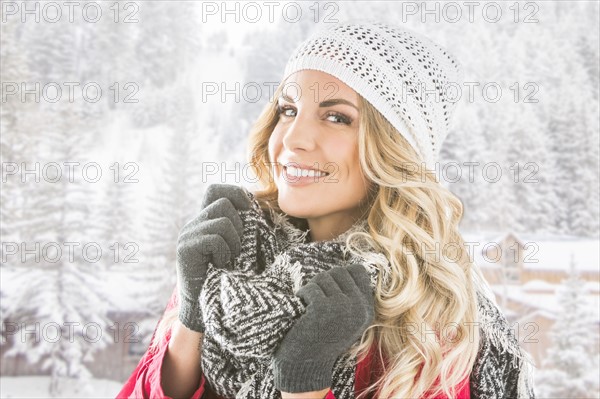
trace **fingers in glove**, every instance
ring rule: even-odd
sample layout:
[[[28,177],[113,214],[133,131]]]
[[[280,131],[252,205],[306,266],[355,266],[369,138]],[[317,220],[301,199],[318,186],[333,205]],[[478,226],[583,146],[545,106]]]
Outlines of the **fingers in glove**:
[[[313,282],[309,281],[308,283],[303,286],[297,291],[296,295],[303,301],[305,306],[309,306],[312,303],[316,303],[324,301],[326,297],[321,288],[321,287]]]
[[[362,296],[361,292],[355,281],[346,268],[347,267],[335,267],[328,271],[328,273],[332,278],[340,289],[342,293],[350,297]]]
[[[374,318],[375,299],[373,290],[370,284],[370,277],[365,267],[359,264],[353,264],[346,268],[349,274],[354,280],[356,285],[360,291],[364,306],[365,318],[362,329],[367,328],[372,322]]]
[[[368,298],[372,298],[374,293],[371,286],[370,277],[366,269],[363,265],[359,264],[352,264],[346,268],[347,272],[353,279],[357,288]]]
[[[332,269],[325,272],[320,273],[314,277],[314,283],[318,285],[321,289],[326,297],[329,297],[343,295],[342,291],[335,280],[333,278],[331,274]]]
[[[244,188],[238,186],[226,184],[211,184],[206,190],[202,203],[202,209],[221,198],[227,198],[237,210],[248,210],[251,206],[250,200]]]
[[[184,257],[190,257],[201,258],[205,261],[209,261],[216,267],[221,268],[225,268],[232,256],[232,252],[226,242],[221,235],[215,234],[211,234],[207,235],[203,235],[196,239],[190,241],[185,244],[181,250],[185,251]]]
[[[243,224],[238,212],[227,198],[220,198],[202,210],[202,212],[195,218],[184,226],[181,231],[181,235],[190,232],[196,231],[207,221],[224,217],[230,220],[239,237],[243,234]]]
[[[183,242],[188,241],[192,241],[196,238],[204,236],[217,235],[221,236],[224,241],[226,247],[225,251],[231,256],[237,257],[241,253],[242,243],[241,239],[233,225],[229,219],[225,217],[222,217],[217,219],[207,220],[199,226],[197,230],[187,232],[182,234],[180,240]],[[204,248],[200,248],[202,254],[215,254],[216,249],[212,247],[215,242],[211,240],[207,242],[203,240],[202,244],[212,244],[208,247]],[[218,250],[223,250],[219,248]]]

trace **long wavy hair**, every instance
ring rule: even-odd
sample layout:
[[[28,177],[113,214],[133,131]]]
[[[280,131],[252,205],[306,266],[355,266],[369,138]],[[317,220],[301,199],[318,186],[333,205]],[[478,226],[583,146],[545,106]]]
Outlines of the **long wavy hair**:
[[[418,398],[425,394],[433,396],[443,392],[450,398],[456,397],[455,388],[471,373],[479,347],[479,329],[473,327],[477,321],[476,293],[472,281],[472,273],[482,274],[475,264],[470,260],[458,228],[463,212],[462,202],[438,182],[434,173],[426,169],[415,151],[397,130],[367,101],[359,95],[358,151],[361,168],[373,188],[369,195],[368,232],[354,232],[348,236],[345,244],[350,251],[359,256],[367,255],[365,247],[384,255],[388,262],[380,267],[375,294],[375,320],[362,336],[360,342],[349,350],[361,362],[373,347],[384,369],[380,378],[358,395],[361,399],[371,392],[381,398]],[[253,192],[264,210],[269,208],[279,212],[277,187],[274,182],[268,151],[269,138],[279,120],[277,100],[284,86],[282,82],[251,128],[248,145],[248,159],[258,181],[259,189]],[[160,321],[152,343],[155,348],[178,315],[176,307]],[[295,225],[306,227],[305,220],[290,218]]]
[[[479,343],[479,330],[473,327],[477,321],[477,303],[471,273],[480,273],[469,257],[458,228],[463,212],[462,202],[438,182],[434,173],[425,168],[417,154],[400,133],[367,101],[359,95],[359,114],[358,145],[359,161],[364,174],[375,189],[371,196],[368,217],[369,233],[355,232],[348,236],[346,244],[349,250],[359,256],[363,255],[365,240],[369,247],[385,255],[389,263],[381,268],[376,289],[376,319],[363,335],[360,344],[350,350],[362,361],[374,343],[384,368],[381,378],[360,394],[359,399],[375,390],[376,397],[387,398],[397,397],[408,398],[420,397],[426,393],[433,396],[443,392],[449,397],[455,397],[454,388],[470,374],[477,355]],[[261,113],[251,131],[248,146],[249,160],[259,181],[261,189],[255,192],[256,199],[267,207],[278,210],[277,189],[269,166],[268,141],[279,119],[276,100],[282,91],[283,82],[275,92],[274,98]]]

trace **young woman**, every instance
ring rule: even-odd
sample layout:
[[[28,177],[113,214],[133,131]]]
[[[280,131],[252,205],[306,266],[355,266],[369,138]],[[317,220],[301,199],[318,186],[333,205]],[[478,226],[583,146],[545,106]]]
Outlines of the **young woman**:
[[[249,155],[262,187],[254,193],[230,185],[210,185],[203,201],[203,212],[183,228],[178,243],[178,284],[155,333],[152,344],[118,397],[273,398],[479,398],[534,397],[527,354],[521,350],[476,266],[470,259],[458,230],[463,204],[437,181],[433,171],[454,107],[449,88],[461,80],[457,61],[438,45],[410,31],[377,23],[341,24],[317,33],[299,46],[289,60],[280,86],[251,131]]]

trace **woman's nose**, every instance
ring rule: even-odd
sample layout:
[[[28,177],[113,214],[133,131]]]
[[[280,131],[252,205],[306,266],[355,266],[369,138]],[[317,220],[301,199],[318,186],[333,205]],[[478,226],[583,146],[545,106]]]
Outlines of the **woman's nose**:
[[[315,135],[318,128],[317,124],[309,119],[306,115],[301,115],[298,113],[292,124],[290,124],[283,137],[283,143],[284,147],[290,150],[301,150],[310,151],[314,149],[316,145],[315,139]]]

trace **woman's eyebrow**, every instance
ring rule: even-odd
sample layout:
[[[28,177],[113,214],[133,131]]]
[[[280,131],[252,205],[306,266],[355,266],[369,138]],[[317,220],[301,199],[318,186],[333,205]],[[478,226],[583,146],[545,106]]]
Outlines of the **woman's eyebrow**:
[[[358,110],[358,107],[351,102],[344,99],[332,99],[323,101],[319,104],[319,107],[323,108],[324,107],[330,107],[339,104],[343,104],[348,105]],[[291,103],[295,103],[295,101],[291,98],[285,94],[281,94],[280,98]]]
[[[352,103],[349,101],[342,99],[330,99],[332,100],[327,100],[320,103],[318,107],[328,107],[339,104],[343,104],[351,106],[357,110],[358,110],[357,106],[356,106]]]

